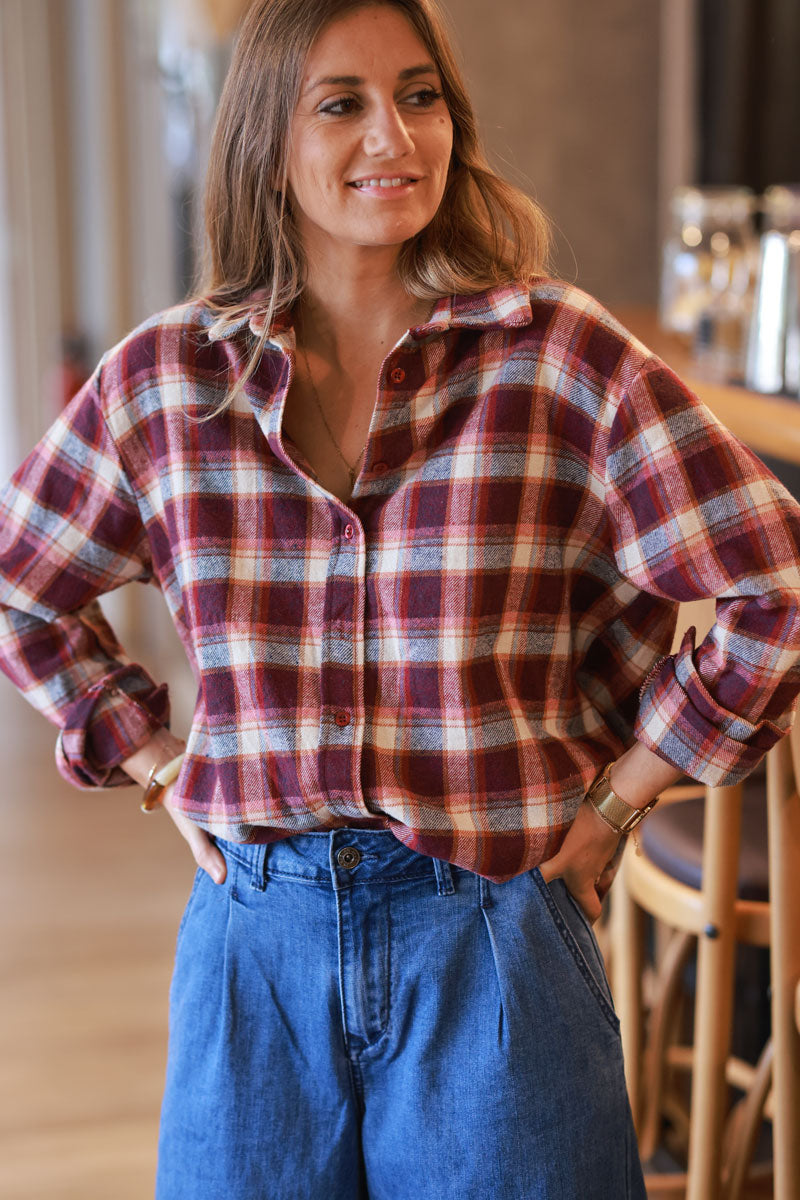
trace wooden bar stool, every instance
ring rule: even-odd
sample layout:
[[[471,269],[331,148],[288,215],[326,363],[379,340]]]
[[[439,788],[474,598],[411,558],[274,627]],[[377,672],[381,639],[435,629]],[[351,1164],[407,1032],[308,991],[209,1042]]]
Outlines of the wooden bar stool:
[[[688,1175],[647,1176],[649,1196],[685,1196],[690,1200],[720,1200],[721,1138],[727,1098],[726,1078],[731,1038],[735,949],[737,938],[765,945],[769,938],[768,910],[765,903],[748,902],[746,910],[737,909],[738,864],[742,810],[742,787],[730,788],[706,789],[703,825],[702,887],[693,887],[658,865],[650,856],[643,841],[641,855],[628,845],[612,902],[612,974],[615,999],[620,1016],[629,1087],[643,1160],[649,1159],[658,1145],[666,1078],[676,1071],[691,1070],[691,1104],[688,1124]],[[673,932],[660,960],[646,1046],[643,1034],[642,972],[643,960],[643,917],[647,913]],[[693,1048],[673,1043],[675,1006],[684,969],[696,940],[698,946]],[[647,822],[650,844],[667,821],[683,820],[683,807],[696,802],[696,796],[671,788]],[[677,1125],[681,1113],[673,1101],[669,1112]]]
[[[612,982],[622,1027],[629,1090],[644,1160],[650,1157],[658,1140],[665,1080],[670,1072],[691,1070],[691,1104],[688,1117],[688,1172],[684,1175],[648,1175],[649,1196],[684,1196],[691,1200],[732,1200],[743,1194],[754,1143],[765,1113],[773,1118],[775,1200],[796,1200],[800,1194],[800,1057],[794,1009],[800,966],[800,808],[793,765],[800,762],[800,730],[795,730],[768,755],[767,796],[748,796],[745,825],[752,826],[754,804],[764,833],[769,810],[769,857],[763,854],[762,896],[741,863],[742,787],[703,789],[702,877],[694,879],[657,849],[698,805],[698,786],[670,788],[642,828],[642,854],[629,844],[611,906]],[[771,947],[773,1037],[755,1068],[730,1056],[734,979],[734,956],[737,942]],[[643,1036],[643,920],[646,912],[674,931],[660,960],[646,1047]],[[698,950],[693,1047],[674,1045],[675,1000],[696,939]],[[732,1115],[727,1113],[729,1083],[745,1092]],[[749,831],[745,848],[752,852],[753,835]],[[766,902],[767,874],[773,905]]]

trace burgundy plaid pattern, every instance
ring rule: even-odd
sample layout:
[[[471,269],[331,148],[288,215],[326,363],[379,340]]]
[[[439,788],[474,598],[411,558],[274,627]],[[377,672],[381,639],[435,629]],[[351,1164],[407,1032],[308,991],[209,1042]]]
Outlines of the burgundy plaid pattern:
[[[749,772],[786,728],[799,684],[800,509],[762,464],[718,423],[681,382],[590,298],[571,286],[546,280],[439,301],[428,323],[408,331],[384,361],[364,464],[347,507],[324,491],[280,427],[294,362],[294,336],[288,316],[278,320],[246,395],[225,413],[203,422],[244,367],[259,315],[216,326],[204,305],[184,305],[153,317],[112,350],[2,494],[0,546],[0,657],[2,667],[33,704],[60,726],[59,769],[81,787],[128,783],[118,764],[169,719],[166,691],[126,659],[97,606],[96,597],[134,579],[159,585],[195,670],[200,692],[175,802],[204,828],[235,841],[265,841],[339,825],[389,826],[405,844],[501,881],[531,867],[556,849],[597,769],[637,738],[691,776],[709,783],[735,782]],[[719,596],[715,628],[698,647],[690,633],[677,656],[669,656],[678,601]]]

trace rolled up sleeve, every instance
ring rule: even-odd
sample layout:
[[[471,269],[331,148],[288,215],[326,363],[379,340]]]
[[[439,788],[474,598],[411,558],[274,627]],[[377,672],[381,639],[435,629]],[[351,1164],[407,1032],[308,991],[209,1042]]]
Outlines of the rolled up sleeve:
[[[650,359],[637,375],[609,422],[606,486],[618,567],[638,588],[681,603],[710,597],[716,599],[716,623],[698,645],[694,629],[688,630],[677,653],[659,660],[644,682],[635,730],[636,739],[691,777],[709,785],[730,785],[745,777],[789,727],[800,684],[800,508],[767,468],[714,418],[701,402],[658,359]]]
[[[55,757],[60,772],[78,787],[110,787],[132,783],[119,765],[170,720],[167,686],[156,684],[142,667],[130,662],[101,611],[97,597],[131,581],[150,582],[153,577],[147,536],[133,491],[101,409],[102,364],[0,493],[0,667],[33,706],[60,728]]]

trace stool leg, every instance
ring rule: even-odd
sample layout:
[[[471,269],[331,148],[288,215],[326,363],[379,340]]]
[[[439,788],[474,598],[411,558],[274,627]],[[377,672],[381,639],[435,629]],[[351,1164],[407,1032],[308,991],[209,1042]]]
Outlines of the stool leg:
[[[796,1200],[800,1186],[800,1039],[793,1013],[795,992],[800,974],[800,825],[800,804],[792,769],[791,745],[787,737],[772,748],[767,760],[767,793],[769,844],[771,957],[774,1103],[773,1142],[775,1173],[775,1200]]]
[[[764,1109],[772,1078],[773,1056],[773,1046],[770,1038],[760,1057],[747,1092],[733,1110],[727,1122],[723,1144],[722,1175],[726,1185],[725,1200],[739,1200],[744,1191],[748,1170],[752,1161],[759,1131],[764,1119]]]
[[[672,1032],[674,1012],[683,972],[695,944],[695,935],[681,931],[674,931],[667,946],[656,980],[654,1002],[651,1010],[643,1059],[642,1112],[640,1138],[640,1151],[643,1161],[649,1159],[657,1148],[661,1127],[663,1100],[667,1069],[666,1054]]]
[[[643,914],[626,888],[624,875],[625,857],[632,851],[629,845],[625,850],[619,876],[611,894],[611,982],[615,1005],[620,1021],[626,1079],[630,1103],[637,1132],[641,1123],[642,1029]]]
[[[738,786],[730,788],[708,788],[705,810],[703,866],[705,901],[705,929],[699,939],[694,1035],[695,1056],[692,1082],[687,1200],[718,1200],[720,1188],[721,1133],[727,1094],[725,1068],[730,1046],[732,1016],[735,939],[734,908],[736,899],[740,837],[742,788]]]

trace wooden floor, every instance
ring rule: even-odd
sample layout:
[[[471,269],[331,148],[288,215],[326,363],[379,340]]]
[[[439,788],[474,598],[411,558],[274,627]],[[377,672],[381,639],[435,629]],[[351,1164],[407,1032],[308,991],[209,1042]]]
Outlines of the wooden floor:
[[[138,788],[79,793],[60,778],[53,763],[55,732],[0,675],[0,730],[3,835],[0,844],[0,1193],[4,1200],[140,1200],[153,1195],[159,1108],[166,1054],[168,993],[175,933],[195,869],[187,847],[165,814],[144,815],[138,808]]]

